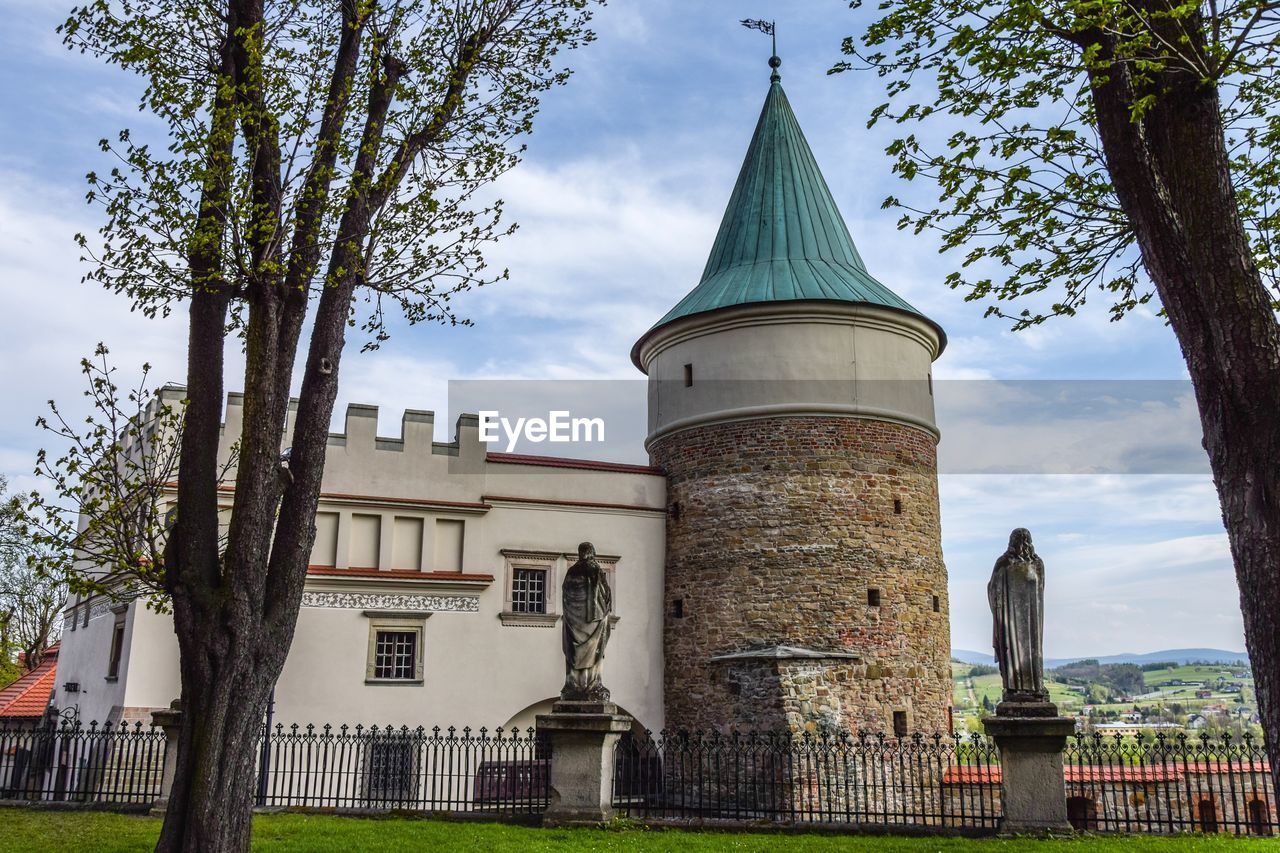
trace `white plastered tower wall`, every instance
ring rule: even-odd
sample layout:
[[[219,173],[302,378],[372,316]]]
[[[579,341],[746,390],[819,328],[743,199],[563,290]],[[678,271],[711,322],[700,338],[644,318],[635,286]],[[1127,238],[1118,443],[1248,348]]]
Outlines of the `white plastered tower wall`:
[[[921,428],[937,436],[930,368],[941,348],[938,334],[929,323],[898,311],[832,302],[787,302],[744,305],[680,319],[656,331],[636,347],[635,358],[649,378],[649,443],[675,431],[712,423],[784,415],[824,415],[889,420]]]
[[[666,482],[658,471],[642,466],[566,462],[486,453],[475,415],[459,417],[453,443],[434,442],[431,412],[406,411],[398,438],[377,436],[377,407],[353,404],[347,408],[344,431],[330,436],[317,520],[319,535],[290,654],[277,685],[274,716],[277,722],[465,726],[532,725],[534,715],[557,694],[564,678],[561,624],[555,617],[559,583],[580,541],[591,540],[606,560],[615,594],[616,619],[604,675],[616,702],[648,728],[662,727],[661,605]],[[105,599],[73,603],[66,623],[91,611],[90,628],[67,632],[54,704],[78,707],[81,720],[146,719],[150,709],[167,707],[179,694],[177,647],[170,618],[136,602],[114,615]],[[422,624],[422,683],[367,683],[371,620],[407,612]],[[527,558],[548,569],[550,615],[542,620],[513,618],[509,612],[512,562]],[[118,680],[106,681],[110,635],[116,617],[125,619],[126,633]],[[220,452],[226,460],[240,431],[242,396],[229,396]],[[66,681],[78,681],[82,690],[72,695],[63,689]]]

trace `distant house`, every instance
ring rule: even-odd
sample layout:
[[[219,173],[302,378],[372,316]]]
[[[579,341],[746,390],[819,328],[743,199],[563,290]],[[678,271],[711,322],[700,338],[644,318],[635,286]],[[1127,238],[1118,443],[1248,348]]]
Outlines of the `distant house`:
[[[59,647],[56,643],[43,654],[40,665],[0,691],[0,724],[9,727],[38,723],[46,712],[56,683],[58,651]]]
[[[1183,728],[1177,724],[1166,722],[1145,722],[1137,721],[1097,723],[1093,726],[1095,733],[1110,735],[1131,735],[1150,730],[1159,731],[1165,731]]]
[[[1187,717],[1186,728],[1190,730],[1198,730],[1202,729],[1206,726],[1207,722],[1206,718],[1200,714],[1192,714]]]

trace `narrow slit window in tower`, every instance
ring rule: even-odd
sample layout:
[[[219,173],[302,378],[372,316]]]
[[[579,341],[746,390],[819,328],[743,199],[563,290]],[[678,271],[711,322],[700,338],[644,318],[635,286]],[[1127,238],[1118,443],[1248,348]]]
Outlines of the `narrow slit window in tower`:
[[[907,716],[906,711],[898,710],[893,712],[893,728],[894,736],[898,738],[902,738],[907,736],[908,732]]]
[[[684,618],[684,601],[682,598],[673,600],[672,607],[672,614],[674,618]]]
[[[934,613],[940,612],[940,597],[937,595],[932,595],[932,608]]]
[[[903,504],[901,499],[894,499],[894,513],[899,515],[902,514]]]
[[[867,605],[875,607],[879,607],[881,603],[881,597],[880,590],[876,588],[870,588],[867,592]]]
[[[689,363],[683,366],[684,386],[690,388],[693,384],[693,365]]]

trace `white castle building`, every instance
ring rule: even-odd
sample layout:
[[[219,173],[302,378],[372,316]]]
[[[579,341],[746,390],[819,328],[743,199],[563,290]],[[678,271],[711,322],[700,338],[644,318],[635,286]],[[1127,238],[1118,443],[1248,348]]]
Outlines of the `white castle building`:
[[[775,76],[701,283],[637,342],[632,359],[649,377],[649,446],[664,468],[495,453],[480,440],[477,417],[461,416],[452,443],[434,442],[432,413],[405,411],[399,437],[377,436],[377,408],[349,405],[343,431],[330,437],[306,589],[293,643],[274,695],[274,720],[287,723],[527,726],[556,699],[564,674],[557,592],[580,540],[592,540],[612,584],[616,620],[605,661],[605,681],[618,705],[649,730],[669,724],[731,725],[769,705],[771,726],[827,715],[855,727],[930,728],[945,724],[950,699],[947,592],[940,551],[931,366],[945,342],[939,328],[867,273]],[[141,605],[94,597],[69,601],[51,704],[86,721],[146,721],[180,694],[178,650],[170,619]],[[221,451],[226,456],[239,433],[241,397],[228,397]]]
[[[546,712],[564,677],[556,598],[563,572],[576,560],[576,545],[589,531],[614,587],[616,622],[608,652],[610,665],[629,674],[612,688],[617,703],[646,725],[662,725],[661,614],[665,480],[654,468],[486,452],[476,416],[459,417],[453,443],[434,443],[432,413],[406,411],[398,439],[376,436],[377,408],[351,404],[343,433],[330,436],[307,586],[291,652],[275,692],[275,719],[286,722],[532,726],[534,714]],[[64,625],[55,702],[61,708],[77,706],[80,720],[145,720],[180,694],[177,647],[169,616],[150,611],[142,603],[118,604],[98,598],[71,603]],[[229,395],[221,451],[225,458],[237,436],[242,398]]]

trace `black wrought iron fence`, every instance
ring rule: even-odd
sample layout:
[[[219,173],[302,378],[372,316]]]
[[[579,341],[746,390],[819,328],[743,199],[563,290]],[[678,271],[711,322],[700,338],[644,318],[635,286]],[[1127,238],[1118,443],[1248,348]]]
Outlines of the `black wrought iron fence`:
[[[980,735],[916,736],[898,739],[877,735],[772,732],[720,733],[666,732],[622,739],[617,748],[613,805],[630,817],[809,823],[834,823],[923,828],[996,829],[1000,818],[998,788],[988,784],[997,763],[997,752],[990,740]]]
[[[1262,743],[1250,736],[1177,735],[1132,736],[1092,734],[1070,738],[1064,754],[1068,815],[1073,826],[1079,830],[1157,833],[1195,832],[1269,836],[1280,831],[1270,769]]]
[[[265,749],[259,748],[259,805],[266,806],[524,814],[539,814],[547,807],[550,754],[534,729],[488,730],[362,726],[295,726],[277,725],[269,734]]]
[[[99,726],[96,722],[84,726],[76,722],[28,724],[0,720],[0,800],[57,801],[148,804],[160,796],[165,754],[165,735],[161,729],[126,723]]]

